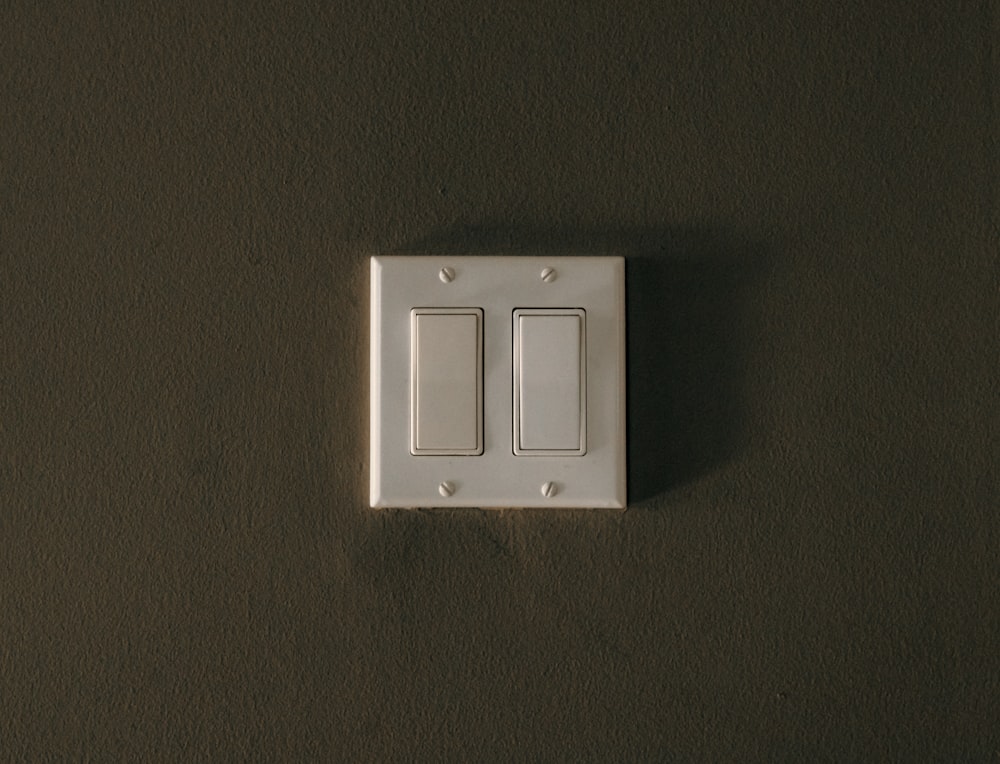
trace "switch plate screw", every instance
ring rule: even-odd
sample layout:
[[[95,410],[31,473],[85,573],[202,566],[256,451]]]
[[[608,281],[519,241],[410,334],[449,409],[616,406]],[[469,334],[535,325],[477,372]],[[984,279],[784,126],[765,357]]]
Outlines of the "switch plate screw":
[[[438,489],[439,492],[442,497],[448,497],[452,496],[455,492],[455,486],[453,482],[448,481],[444,481],[439,484]]]
[[[542,495],[548,498],[555,496],[558,491],[557,484],[551,481],[547,481],[541,488]]]
[[[439,279],[444,283],[449,283],[453,281],[455,277],[455,270],[450,267],[442,267],[439,272]]]
[[[541,274],[541,278],[544,282],[549,283],[553,282],[557,278],[557,273],[555,269],[551,267],[547,267],[542,270]]]

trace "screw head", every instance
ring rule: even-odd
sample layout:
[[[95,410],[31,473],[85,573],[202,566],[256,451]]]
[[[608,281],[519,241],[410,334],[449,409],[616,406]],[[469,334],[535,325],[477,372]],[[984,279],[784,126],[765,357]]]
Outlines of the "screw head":
[[[455,270],[450,267],[442,267],[439,272],[439,279],[444,283],[449,283],[453,281],[455,277]]]
[[[543,282],[550,283],[557,279],[557,272],[554,268],[550,267],[545,267],[541,272],[540,276]]]
[[[558,492],[558,487],[556,483],[551,481],[547,481],[542,485],[541,490],[542,495],[548,498],[555,496]]]
[[[455,492],[456,488],[453,482],[449,481],[444,481],[439,484],[438,488],[439,494],[443,497],[448,497],[452,496]]]

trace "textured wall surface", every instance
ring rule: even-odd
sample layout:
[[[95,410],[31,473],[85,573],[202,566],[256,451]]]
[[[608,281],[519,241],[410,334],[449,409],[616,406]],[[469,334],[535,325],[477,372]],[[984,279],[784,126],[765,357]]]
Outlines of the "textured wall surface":
[[[995,760],[1000,755],[998,455],[997,6],[990,2],[689,3],[452,2],[59,4],[12,0],[0,10],[0,754],[11,759],[630,760]],[[389,252],[612,252],[628,257],[630,504],[628,512],[371,511],[367,507],[367,257]]]

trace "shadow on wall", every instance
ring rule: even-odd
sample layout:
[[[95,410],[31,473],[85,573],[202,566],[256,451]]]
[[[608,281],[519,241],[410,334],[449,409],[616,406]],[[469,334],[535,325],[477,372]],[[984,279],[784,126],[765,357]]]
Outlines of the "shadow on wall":
[[[623,255],[626,259],[628,439],[628,503],[633,504],[681,486],[722,465],[738,454],[743,440],[743,355],[741,345],[748,290],[763,272],[765,261],[760,248],[728,232],[705,228],[665,227],[609,229],[567,229],[485,225],[446,230],[401,248],[400,252],[429,254],[512,255]]]

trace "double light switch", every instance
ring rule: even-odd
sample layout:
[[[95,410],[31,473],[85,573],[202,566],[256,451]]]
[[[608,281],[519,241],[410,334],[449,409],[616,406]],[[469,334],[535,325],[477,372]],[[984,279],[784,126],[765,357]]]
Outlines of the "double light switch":
[[[512,453],[519,456],[583,455],[586,449],[586,311],[575,308],[514,309],[512,321],[513,352],[510,361],[513,378],[513,410],[510,428]],[[416,456],[477,455],[483,454],[483,310],[479,308],[415,308],[411,310],[410,371],[410,453]]]
[[[624,264],[620,257],[455,257],[389,256],[372,258],[371,391],[371,506],[418,507],[447,506],[514,507],[538,506],[623,507],[625,499],[624,386]]]

